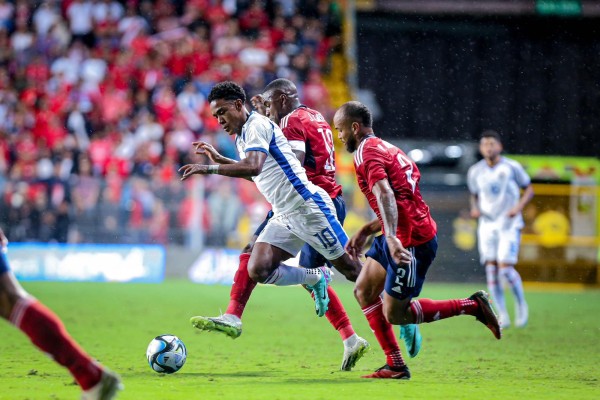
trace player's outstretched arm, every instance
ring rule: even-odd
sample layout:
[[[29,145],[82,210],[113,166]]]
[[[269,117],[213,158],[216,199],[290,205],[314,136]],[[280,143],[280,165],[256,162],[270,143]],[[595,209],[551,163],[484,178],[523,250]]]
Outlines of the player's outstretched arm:
[[[223,156],[210,144],[206,142],[202,141],[198,141],[192,143],[195,149],[195,154],[203,154],[208,156],[210,160],[216,163],[221,164],[234,164],[238,161]]]
[[[216,174],[224,176],[250,179],[255,176],[259,175],[261,171],[267,156],[267,154],[260,151],[248,151],[246,154],[246,158],[233,164],[212,165],[196,164],[186,164],[178,170],[183,174],[181,180],[183,181],[196,174],[199,175]]]
[[[373,186],[372,191],[376,198],[384,228],[385,236],[392,257],[397,264],[406,264],[411,262],[412,256],[410,252],[404,247],[399,239],[396,235],[398,219],[398,211],[394,193],[391,188],[387,179],[382,179]]]

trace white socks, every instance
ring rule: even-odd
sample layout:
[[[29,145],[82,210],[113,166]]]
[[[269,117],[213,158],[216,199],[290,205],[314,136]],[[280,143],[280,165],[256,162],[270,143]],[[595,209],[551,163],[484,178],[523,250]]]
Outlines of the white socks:
[[[266,284],[271,284],[279,286],[285,286],[302,284],[311,285],[315,285],[321,278],[321,272],[318,268],[312,269],[293,267],[282,264],[263,282]]]
[[[348,339],[343,340],[344,347],[347,348],[351,348],[356,345],[356,344],[358,340],[358,336],[355,332],[354,334],[347,338]]]
[[[525,301],[522,280],[519,273],[514,269],[511,265],[510,267],[500,268],[499,275],[501,282],[507,284],[512,290],[519,307],[526,307],[526,303]]]
[[[506,307],[504,292],[504,285],[510,287],[515,297],[516,313],[516,327],[523,327],[527,324],[528,316],[528,307],[524,295],[522,280],[519,274],[513,266],[499,268],[492,264],[486,264],[486,276],[488,289],[493,298],[500,317],[501,322],[504,328],[510,326],[510,319]]]
[[[487,285],[488,289],[494,301],[496,307],[502,319],[507,313],[505,301],[503,288],[498,275],[498,267],[493,264],[486,264],[485,268],[486,270]]]

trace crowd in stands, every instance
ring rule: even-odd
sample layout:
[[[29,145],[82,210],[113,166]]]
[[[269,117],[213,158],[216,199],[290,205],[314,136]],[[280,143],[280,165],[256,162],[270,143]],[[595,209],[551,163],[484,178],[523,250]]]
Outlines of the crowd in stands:
[[[191,142],[198,139],[210,142],[228,157],[237,158],[234,144],[212,117],[206,99],[214,83],[231,79],[243,85],[250,96],[256,94],[273,78],[285,77],[298,83],[303,102],[327,114],[331,109],[321,77],[328,66],[328,56],[340,45],[341,13],[336,0],[130,0],[72,0],[58,1],[0,0],[0,222],[11,241],[138,243],[185,243],[187,231],[201,229],[209,245],[224,245],[247,214],[260,221],[268,207],[249,182],[216,177],[180,183],[177,169],[184,163],[199,160],[192,155]]]

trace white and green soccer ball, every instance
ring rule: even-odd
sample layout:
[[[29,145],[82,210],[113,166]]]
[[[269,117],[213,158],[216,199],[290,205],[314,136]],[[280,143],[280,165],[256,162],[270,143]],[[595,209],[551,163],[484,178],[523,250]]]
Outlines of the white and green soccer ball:
[[[176,336],[168,334],[160,335],[153,339],[148,346],[146,354],[149,365],[156,372],[169,374],[174,373],[182,368],[186,361],[187,355],[187,351],[183,342]]]

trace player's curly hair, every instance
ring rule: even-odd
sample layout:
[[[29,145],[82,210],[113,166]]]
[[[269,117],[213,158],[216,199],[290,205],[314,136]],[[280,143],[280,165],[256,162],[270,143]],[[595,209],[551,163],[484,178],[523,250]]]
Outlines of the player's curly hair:
[[[368,128],[372,128],[373,119],[370,111],[367,106],[360,102],[356,101],[349,101],[341,106],[340,109],[349,122],[355,121],[361,123],[364,127]]]
[[[246,101],[246,95],[244,90],[241,86],[234,82],[230,81],[225,81],[217,84],[212,88],[209,94],[208,99],[209,103],[215,100],[236,100],[240,99],[244,104]]]

